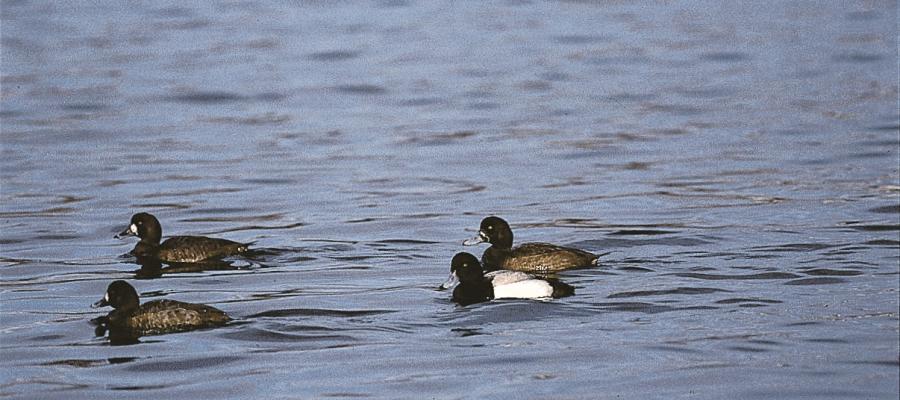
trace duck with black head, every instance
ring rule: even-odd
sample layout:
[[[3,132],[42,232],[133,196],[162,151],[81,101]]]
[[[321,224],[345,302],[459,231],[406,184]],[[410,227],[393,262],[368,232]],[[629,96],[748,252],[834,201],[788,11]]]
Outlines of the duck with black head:
[[[482,219],[477,237],[464,241],[463,245],[469,246],[486,242],[492,245],[482,254],[482,262],[487,270],[503,269],[535,273],[551,273],[569,269],[594,266],[599,265],[599,256],[589,252],[577,249],[539,242],[525,243],[513,248],[513,233],[508,223],[500,217],[490,216]]]
[[[123,280],[118,280],[111,283],[102,299],[92,304],[92,308],[110,306],[114,309],[107,316],[96,319],[101,328],[109,330],[111,340],[135,339],[141,336],[171,333],[221,326],[232,320],[224,311],[202,304],[195,304],[165,299],[150,301],[140,305],[139,297],[134,287]],[[102,335],[102,329],[97,331]]]
[[[240,243],[224,239],[212,238],[200,236],[173,236],[161,243],[162,233],[162,228],[156,217],[148,213],[142,212],[133,215],[127,228],[114,237],[120,239],[130,236],[136,236],[141,239],[130,253],[139,258],[149,257],[168,262],[174,262],[189,263],[225,257],[248,251],[248,244]]]
[[[556,279],[538,277],[519,271],[500,270],[490,272],[485,274],[477,258],[470,253],[460,252],[451,259],[451,272],[449,278],[440,288],[445,289],[455,286],[452,296],[453,301],[463,306],[488,301],[494,299],[545,299],[566,297],[574,294],[574,287]]]

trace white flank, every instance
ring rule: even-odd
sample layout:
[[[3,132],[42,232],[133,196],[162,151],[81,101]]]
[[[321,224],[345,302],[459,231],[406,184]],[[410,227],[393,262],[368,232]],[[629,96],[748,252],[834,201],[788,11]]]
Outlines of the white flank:
[[[494,296],[496,299],[509,298],[524,298],[528,299],[545,298],[551,297],[553,292],[552,286],[546,281],[538,279],[530,279],[508,284],[494,286]]]

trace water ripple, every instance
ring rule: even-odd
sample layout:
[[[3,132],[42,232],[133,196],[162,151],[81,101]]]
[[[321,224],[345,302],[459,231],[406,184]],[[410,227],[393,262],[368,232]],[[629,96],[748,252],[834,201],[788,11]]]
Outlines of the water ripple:
[[[614,293],[607,296],[607,298],[621,298],[632,297],[655,296],[679,294],[690,295],[707,294],[719,292],[729,292],[728,290],[713,288],[680,287],[673,289],[640,291],[624,292]]]
[[[748,274],[741,275],[739,274],[715,274],[693,273],[675,273],[669,274],[675,276],[706,280],[779,280],[800,278],[801,276],[796,274],[783,272],[764,272],[766,273]]]

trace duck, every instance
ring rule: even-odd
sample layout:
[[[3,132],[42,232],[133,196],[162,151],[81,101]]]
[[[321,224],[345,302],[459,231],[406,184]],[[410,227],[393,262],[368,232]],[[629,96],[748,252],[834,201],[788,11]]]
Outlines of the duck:
[[[130,253],[139,258],[153,258],[168,262],[192,263],[234,255],[248,251],[248,244],[240,243],[224,239],[212,238],[200,236],[173,236],[161,243],[162,229],[158,219],[150,213],[142,212],[133,215],[127,228],[115,236],[116,240],[135,235],[141,239]]]
[[[97,320],[109,329],[111,340],[114,336],[135,338],[146,335],[155,335],[180,332],[222,326],[233,320],[226,313],[214,307],[165,299],[155,300],[140,304],[139,297],[134,287],[124,280],[117,280],[110,283],[103,298],[92,304],[92,308],[110,306],[114,309],[105,316]]]
[[[455,254],[451,261],[451,272],[446,282],[439,287],[443,289],[448,289],[455,286],[452,295],[452,300],[462,306],[489,301],[493,299],[540,299],[559,298],[574,295],[574,287],[556,279],[539,277],[519,271],[501,270],[493,271],[485,274],[481,264],[475,256],[465,251]]]
[[[487,242],[492,245],[484,251],[481,261],[488,270],[496,270],[500,269],[536,273],[552,273],[569,269],[594,266],[599,265],[600,256],[586,251],[552,244],[535,242],[522,244],[513,248],[513,233],[508,223],[502,218],[495,216],[488,216],[481,221],[478,235],[463,242],[464,246],[469,246]]]

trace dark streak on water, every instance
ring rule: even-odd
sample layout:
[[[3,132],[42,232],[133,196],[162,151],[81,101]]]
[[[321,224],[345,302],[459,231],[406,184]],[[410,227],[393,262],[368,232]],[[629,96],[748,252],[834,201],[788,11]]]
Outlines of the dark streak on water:
[[[900,270],[900,125],[897,102],[897,2],[667,2],[663,4],[575,1],[473,3],[408,1],[167,4],[159,2],[3,2],[0,119],[0,397],[88,399],[117,397],[482,398],[898,398]],[[517,241],[551,241],[605,254],[602,266],[557,275],[576,287],[576,296],[550,302],[500,301],[457,308],[437,286],[447,276],[449,259],[488,213],[502,215],[514,225]],[[236,318],[224,328],[141,338],[136,344],[116,346],[94,335],[92,304],[113,279],[128,279],[146,299],[165,298],[215,305]],[[163,221],[164,234],[204,234],[254,243],[247,256],[196,265],[150,263],[123,256],[135,242],[111,239],[138,210],[153,212]]]

